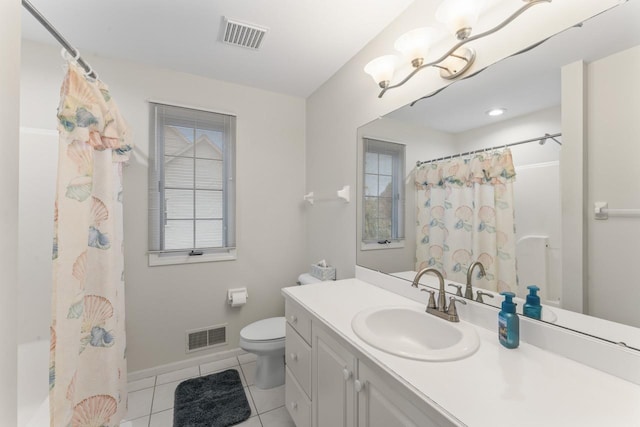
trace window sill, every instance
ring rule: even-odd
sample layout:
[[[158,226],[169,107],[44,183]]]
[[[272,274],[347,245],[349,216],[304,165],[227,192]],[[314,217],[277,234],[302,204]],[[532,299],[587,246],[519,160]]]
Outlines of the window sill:
[[[377,250],[394,249],[405,248],[405,240],[399,240],[397,241],[393,241],[389,243],[383,244],[377,243],[361,242],[361,251]]]
[[[236,251],[235,249],[231,249],[226,252],[206,253],[202,255],[194,256],[190,256],[186,253],[167,253],[163,254],[159,253],[148,253],[148,264],[150,267],[168,265],[187,264],[208,262],[231,261],[237,259]]]

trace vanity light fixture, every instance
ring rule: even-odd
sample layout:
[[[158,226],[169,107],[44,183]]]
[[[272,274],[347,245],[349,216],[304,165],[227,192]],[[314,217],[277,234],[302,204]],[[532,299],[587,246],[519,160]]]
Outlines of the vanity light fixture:
[[[447,29],[455,35],[458,40],[463,40],[469,38],[473,27],[477,22],[480,12],[485,6],[486,0],[445,0],[438,8],[435,16],[438,21],[446,25]]]
[[[403,85],[422,69],[429,67],[439,68],[441,78],[452,80],[464,74],[471,66],[475,59],[475,50],[463,46],[469,43],[499,31],[532,6],[542,3],[549,3],[553,0],[523,0],[525,4],[499,24],[484,32],[471,36],[472,30],[477,21],[486,0],[444,0],[436,12],[436,19],[445,24],[450,31],[454,33],[459,41],[440,57],[430,62],[425,62],[426,55],[437,30],[428,27],[415,29],[401,36],[395,43],[394,47],[405,56],[414,68],[409,74],[396,84],[391,84],[398,59],[395,55],[387,55],[376,58],[367,64],[364,69],[382,89],[378,97],[382,97],[386,91]]]

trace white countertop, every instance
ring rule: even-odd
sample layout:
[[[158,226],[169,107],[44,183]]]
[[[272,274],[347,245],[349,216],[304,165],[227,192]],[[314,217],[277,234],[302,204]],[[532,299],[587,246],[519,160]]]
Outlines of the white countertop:
[[[615,342],[623,342],[627,345],[636,348],[640,348],[640,328],[635,327],[592,316],[589,316],[552,306],[549,309],[557,319],[552,322],[563,327],[583,332],[596,337],[605,337],[609,340]],[[485,298],[485,303],[495,307],[499,307],[503,298],[496,292],[486,290],[482,290],[495,296],[493,299]],[[420,283],[436,288],[438,287],[438,281],[436,277],[432,275],[425,275],[420,279]],[[391,275],[411,282],[415,276],[417,272],[413,271],[405,271],[389,274]],[[517,297],[513,299],[518,303],[518,310],[521,315],[522,307],[525,299]],[[464,286],[464,284],[448,280],[447,283],[453,283]],[[543,303],[543,312],[547,307]],[[451,288],[447,288],[447,291],[451,292]],[[546,321],[550,319],[542,319]]]
[[[499,344],[497,335],[484,328],[476,327],[481,343],[477,352],[465,359],[445,362],[428,362],[405,359],[383,352],[365,343],[351,330],[351,319],[360,311],[371,307],[397,305],[424,308],[422,304],[356,279],[284,288],[283,293],[306,308],[318,319],[335,331],[366,356],[396,377],[400,379],[422,399],[433,401],[467,426],[489,427],[510,426],[524,427],[529,426],[594,426],[629,427],[640,426],[640,386],[522,342],[517,349],[506,349]]]

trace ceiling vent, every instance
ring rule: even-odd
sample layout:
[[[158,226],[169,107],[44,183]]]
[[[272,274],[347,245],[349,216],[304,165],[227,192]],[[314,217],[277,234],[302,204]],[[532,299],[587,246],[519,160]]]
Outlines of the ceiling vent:
[[[224,18],[225,25],[222,37],[222,41],[228,44],[256,50],[260,48],[263,39],[268,29],[249,24],[243,23],[226,18]]]

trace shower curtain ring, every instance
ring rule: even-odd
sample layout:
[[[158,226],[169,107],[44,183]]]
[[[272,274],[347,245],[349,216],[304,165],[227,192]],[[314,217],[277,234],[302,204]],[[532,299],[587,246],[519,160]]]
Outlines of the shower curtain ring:
[[[64,60],[70,60],[72,59],[77,62],[80,57],[80,53],[78,49],[75,49],[75,52],[73,57],[72,58],[70,51],[63,47],[61,50],[61,55]]]
[[[85,76],[89,78],[94,80],[98,80],[98,74],[92,69],[91,65],[87,64],[88,70],[85,70]]]

